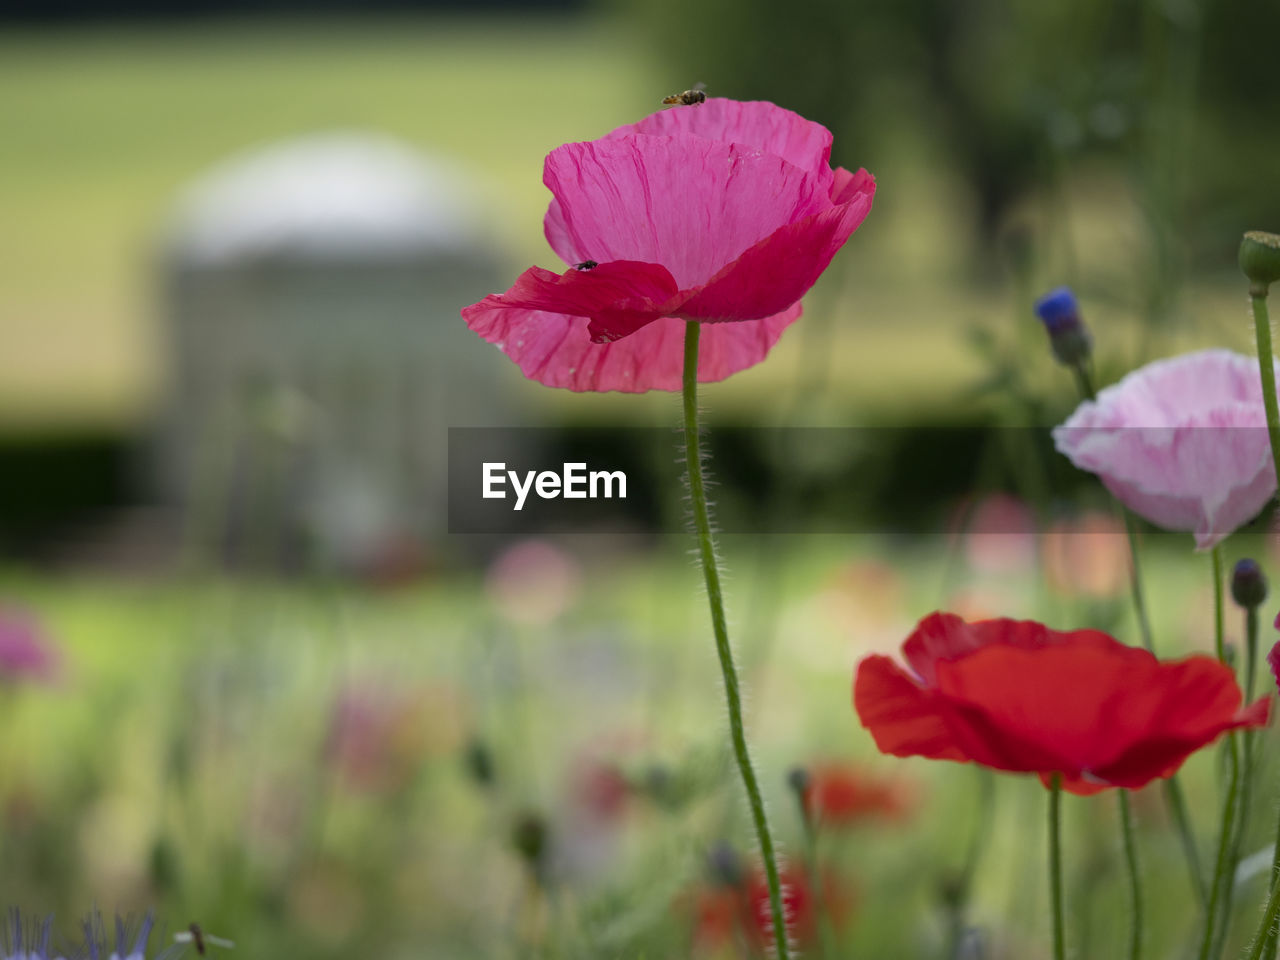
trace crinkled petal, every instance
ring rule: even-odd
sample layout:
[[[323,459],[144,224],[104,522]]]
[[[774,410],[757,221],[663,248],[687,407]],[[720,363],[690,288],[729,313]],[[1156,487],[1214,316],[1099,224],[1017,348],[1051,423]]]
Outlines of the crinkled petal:
[[[938,691],[957,742],[976,761],[1000,770],[1063,774],[1065,787],[1074,792],[1093,792],[1104,786],[1140,787],[1158,777],[1168,776],[1190,755],[1230,729],[1265,723],[1265,708],[1239,711],[1241,695],[1230,668],[1202,655],[1173,663],[1160,663],[1146,651],[1111,641],[1108,645],[1072,642],[1035,650],[991,645],[959,660],[938,662]]]
[[[831,200],[833,204],[841,204],[851,202],[857,195],[874,193],[875,185],[874,177],[863,168],[853,173],[841,167],[833,170],[833,181],[831,191]]]
[[[682,384],[684,321],[668,317],[661,318],[619,341],[598,344],[591,341],[586,318],[514,307],[502,302],[501,296],[492,296],[461,311],[469,327],[487,341],[495,344],[517,364],[525,376],[549,386],[581,391],[643,392],[654,389],[680,391]],[[699,356],[699,381],[716,382],[762,361],[787,326],[801,315],[801,304],[794,304],[787,310],[766,319],[708,326],[701,333]]]
[[[800,299],[813,285],[870,210],[875,182],[869,179],[864,182],[866,189],[848,202],[782,227],[751,247],[698,290],[691,292],[680,306],[678,315],[703,321],[730,321],[771,315]]]
[[[691,137],[631,135],[612,140],[565,144],[547,156],[543,179],[556,198],[545,220],[547,240],[565,262],[631,260],[664,265],[682,290],[704,284],[749,248],[781,227],[829,208],[830,179],[813,175],[777,156],[749,147]]]
[[[779,156],[795,166],[819,176],[832,176],[829,166],[832,135],[825,127],[769,102],[710,98],[695,107],[682,107],[660,110],[638,122],[620,127],[608,134],[604,139],[616,139],[635,134],[662,136],[690,135],[706,139],[740,144]]]
[[[560,275],[538,267],[527,269],[505,294],[497,295],[497,301],[508,307],[586,317],[591,321],[587,329],[595,343],[618,339],[631,333],[669,313],[662,306],[677,292],[674,280],[666,269],[660,265],[633,261],[612,261],[588,270],[571,269]]]
[[[1086,630],[1063,632],[1051,630],[1039,622],[999,619],[969,622],[952,613],[935,612],[922,619],[902,646],[904,659],[926,686],[936,685],[936,666],[939,661],[958,659],[989,645],[1003,645],[1029,650],[1069,641],[1099,645],[1115,642],[1099,631]]]
[[[916,756],[965,762],[969,757],[957,743],[935,699],[889,657],[874,655],[865,658],[858,664],[853,691],[854,705],[862,726],[868,730],[882,752],[901,757]]]

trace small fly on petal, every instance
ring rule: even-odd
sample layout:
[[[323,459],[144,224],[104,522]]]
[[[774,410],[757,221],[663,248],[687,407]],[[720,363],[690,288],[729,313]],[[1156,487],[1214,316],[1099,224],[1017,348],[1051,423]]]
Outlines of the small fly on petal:
[[[699,82],[692,88],[683,92],[665,97],[661,102],[665,105],[673,105],[677,104],[691,106],[706,102],[705,83]]]

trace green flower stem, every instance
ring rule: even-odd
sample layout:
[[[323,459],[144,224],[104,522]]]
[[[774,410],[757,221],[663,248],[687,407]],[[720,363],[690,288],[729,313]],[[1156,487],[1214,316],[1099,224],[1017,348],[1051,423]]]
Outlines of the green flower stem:
[[[1056,773],[1052,775],[1049,787],[1049,874],[1051,907],[1053,927],[1053,960],[1066,960],[1064,921],[1064,908],[1060,830],[1061,784],[1061,775]]]
[[[1144,915],[1140,873],[1137,856],[1134,826],[1130,803],[1129,792],[1124,789],[1118,790],[1120,818],[1124,851],[1129,875],[1131,900],[1131,933],[1129,949],[1129,960],[1140,960],[1142,952]]]
[[[1278,406],[1271,333],[1266,294],[1253,292],[1251,297],[1267,425],[1273,460],[1278,477],[1280,477],[1280,410]]]
[[[1280,477],[1280,408],[1277,403],[1277,394],[1273,362],[1266,362],[1274,356],[1266,293],[1265,287],[1259,291],[1250,291],[1265,409],[1273,462]],[[1277,940],[1276,919],[1280,901],[1280,825],[1278,824],[1275,855],[1271,875],[1271,893],[1266,915],[1250,954],[1251,960],[1261,957],[1274,958],[1276,951]],[[1252,699],[1252,683],[1256,650],[1250,648],[1246,677],[1247,701]],[[1256,645],[1256,622],[1249,637]]]
[[[1230,749],[1234,752],[1242,748],[1243,758],[1241,782],[1238,803],[1239,807],[1230,860],[1231,873],[1227,881],[1222,914],[1223,920],[1218,933],[1215,953],[1220,953],[1226,937],[1232,912],[1235,886],[1235,870],[1240,858],[1250,814],[1253,777],[1255,770],[1255,731],[1247,731],[1240,735],[1233,735]],[[1256,657],[1259,621],[1256,607],[1248,607],[1246,611],[1246,703],[1252,701],[1255,676],[1254,661]]]
[[[1207,905],[1208,895],[1204,873],[1184,794],[1176,774],[1163,781],[1165,801],[1178,833],[1191,877],[1193,890],[1202,909]],[[1150,653],[1155,654],[1153,634],[1143,588],[1139,556],[1136,518],[1124,505],[1117,502],[1124,521],[1130,552],[1130,590],[1143,644]],[[1078,365],[1073,368],[1082,399],[1096,401],[1096,392],[1088,366]]]
[[[683,376],[683,404],[686,464],[700,558],[703,569],[717,651],[723,677],[729,717],[732,746],[746,792],[760,847],[769,893],[775,953],[778,960],[787,960],[789,952],[778,867],[761,791],[751,762],[744,731],[739,681],[729,641],[717,560],[710,524],[698,430],[697,381],[700,323],[686,322]]]
[[[1259,939],[1264,941],[1262,957],[1272,960],[1276,955],[1277,940],[1280,935],[1276,928],[1276,924],[1272,921],[1269,925],[1265,924],[1260,931]],[[1280,822],[1278,822],[1270,884],[1270,895],[1273,900],[1280,896],[1276,893],[1280,888]]]
[[[1223,804],[1217,856],[1204,924],[1199,960],[1216,960],[1220,955],[1229,922],[1229,905],[1234,884],[1236,824],[1240,778],[1240,763],[1235,734],[1230,734],[1227,741],[1229,776],[1227,791]],[[1212,568],[1214,580],[1215,650],[1219,659],[1225,663],[1225,611],[1223,563],[1221,545],[1216,545],[1212,552]]]
[[[1252,943],[1246,960],[1261,960],[1272,955],[1267,952],[1268,945],[1273,949],[1276,939],[1276,927],[1277,921],[1280,917],[1280,886],[1273,884],[1259,929]]]
[[[1259,627],[1258,608],[1255,606],[1246,608],[1246,625],[1245,704],[1247,705],[1253,701],[1256,675],[1256,665]]]

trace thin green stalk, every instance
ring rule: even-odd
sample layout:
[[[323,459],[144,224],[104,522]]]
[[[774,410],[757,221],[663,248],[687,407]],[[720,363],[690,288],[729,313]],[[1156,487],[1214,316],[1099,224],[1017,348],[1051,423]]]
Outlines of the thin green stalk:
[[[1128,791],[1121,788],[1118,792],[1120,818],[1124,851],[1129,877],[1131,901],[1131,933],[1129,949],[1130,960],[1140,960],[1142,952],[1144,915],[1140,873],[1137,856],[1134,826]]]
[[[1280,917],[1280,887],[1274,884],[1267,902],[1263,918],[1247,955],[1247,960],[1261,960],[1265,957],[1271,956],[1266,951],[1268,945],[1274,946],[1276,938],[1276,929],[1277,921]]]
[[[1064,906],[1060,835],[1061,775],[1055,773],[1051,778],[1049,789],[1049,874],[1051,906],[1053,929],[1053,960],[1066,960],[1064,920]]]
[[[1270,882],[1270,895],[1273,899],[1277,897],[1277,892],[1280,888],[1280,821],[1278,821]],[[1262,955],[1270,960],[1276,956],[1276,948],[1280,933],[1273,922],[1268,926],[1264,925],[1265,936],[1261,938],[1265,941]]]
[[[836,956],[835,932],[831,918],[826,909],[826,892],[823,885],[818,856],[818,834],[817,825],[805,805],[804,795],[803,791],[797,791],[796,796],[802,822],[806,845],[806,871],[819,933],[819,950],[817,956],[822,960],[833,960]]]
[[[761,851],[769,894],[775,953],[778,960],[788,960],[789,949],[777,862],[761,791],[750,758],[743,725],[740,686],[729,640],[715,546],[711,531],[698,431],[697,380],[700,324],[690,321],[686,325],[683,376],[683,404],[686,462],[700,558],[703,569],[715,641],[724,682],[729,717],[732,746],[746,792]]]
[[[1267,425],[1273,460],[1278,477],[1280,477],[1280,410],[1278,406],[1271,333],[1266,294],[1252,292],[1251,297]]]
[[[1184,794],[1176,774],[1164,781],[1165,801],[1179,836],[1191,877],[1193,890],[1202,909],[1207,906],[1208,896],[1204,873]],[[1117,501],[1125,526],[1130,552],[1130,590],[1144,648],[1154,655],[1155,651],[1153,635],[1142,582],[1136,517],[1125,506]],[[1096,401],[1096,391],[1089,368],[1083,364],[1073,367],[1081,397],[1086,400]]]
[[[1259,624],[1258,610],[1256,606],[1246,607],[1246,627],[1245,700],[1246,705],[1253,701],[1256,675],[1256,666]]]
[[[1229,863],[1231,871],[1227,881],[1222,912],[1223,919],[1218,931],[1214,954],[1220,954],[1226,938],[1232,913],[1235,885],[1235,873],[1248,825],[1251,803],[1253,774],[1255,769],[1255,731],[1247,731],[1241,735],[1232,735],[1229,749],[1235,754],[1243,744],[1243,771],[1240,783],[1235,831]],[[1256,656],[1258,633],[1257,607],[1247,607],[1246,612],[1246,703],[1251,702],[1255,671],[1253,662]]]
[[[1205,915],[1199,960],[1216,960],[1220,955],[1229,922],[1229,904],[1234,883],[1235,864],[1233,860],[1240,776],[1240,765],[1236,737],[1232,733],[1227,740],[1229,775],[1227,792],[1223,804],[1217,856],[1209,900]],[[1221,545],[1216,545],[1212,552],[1212,568],[1214,580],[1215,650],[1220,660],[1225,662],[1225,608],[1223,563]]]
[[[975,774],[978,778],[978,820],[971,835],[959,876],[955,884],[951,918],[950,941],[946,956],[951,960],[959,956],[967,927],[966,916],[974,879],[983,853],[989,842],[994,816],[995,779],[991,769],[975,766]]]

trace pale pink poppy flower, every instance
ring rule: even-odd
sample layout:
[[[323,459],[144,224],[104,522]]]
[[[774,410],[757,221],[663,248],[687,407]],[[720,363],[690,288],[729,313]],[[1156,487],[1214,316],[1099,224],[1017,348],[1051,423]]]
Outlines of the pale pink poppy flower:
[[[1277,484],[1269,446],[1257,360],[1218,348],[1153,362],[1099,393],[1097,402],[1085,401],[1053,434],[1056,447],[1079,468],[1098,474],[1106,487],[1127,507],[1160,527],[1194,532],[1197,549],[1207,550],[1256,516],[1276,492]]]
[[[486,577],[486,589],[496,609],[510,622],[531,625],[546,625],[557,619],[575,603],[581,591],[582,569],[574,557],[554,544],[547,541],[534,539],[517,542],[502,552],[491,565]]]
[[[667,109],[592,142],[564,144],[546,157],[543,180],[554,196],[544,221],[548,243],[570,268],[561,274],[533,266],[504,294],[492,295],[461,311],[469,327],[507,354],[526,376],[547,385],[579,391],[680,390],[685,319],[703,322],[698,379],[715,382],[761,361],[786,327],[801,314],[800,301],[869,211],[875,187],[871,174],[830,168],[831,134],[822,126],[772,104],[710,98],[703,104]]]

